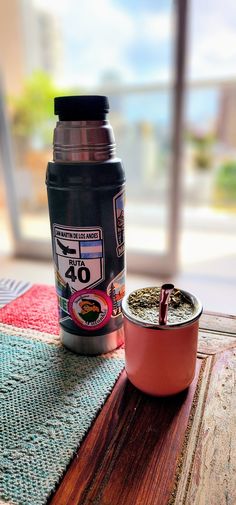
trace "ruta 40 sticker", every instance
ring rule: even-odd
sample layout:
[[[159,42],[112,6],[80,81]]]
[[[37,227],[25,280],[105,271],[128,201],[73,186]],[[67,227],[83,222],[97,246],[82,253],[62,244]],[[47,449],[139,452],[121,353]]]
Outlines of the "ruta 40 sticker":
[[[56,266],[59,292],[67,289],[68,295],[73,292],[78,291],[84,288],[90,288],[95,286],[103,280],[104,276],[104,254],[103,233],[101,227],[83,228],[77,228],[58,225],[54,223],[53,228],[53,239],[54,255]]]

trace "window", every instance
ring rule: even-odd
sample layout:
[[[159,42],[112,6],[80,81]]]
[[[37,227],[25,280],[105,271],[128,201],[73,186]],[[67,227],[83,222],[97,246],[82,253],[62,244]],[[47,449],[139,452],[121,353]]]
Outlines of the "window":
[[[49,239],[47,204],[44,178],[47,161],[51,158],[51,141],[53,125],[52,108],[52,95],[70,93],[93,93],[108,94],[111,105],[110,119],[116,135],[118,151],[125,165],[127,177],[127,246],[133,256],[131,264],[144,270],[171,270],[174,266],[174,247],[170,237],[174,227],[173,203],[170,195],[173,110],[172,78],[174,71],[174,9],[171,1],[125,2],[121,0],[83,1],[79,3],[74,0],[66,2],[18,1],[5,6],[2,23],[9,27],[9,18],[18,41],[17,48],[5,44],[6,52],[2,65],[5,73],[6,91],[9,97],[14,153],[12,180],[8,182],[8,197],[12,204],[12,215],[17,231],[18,250],[32,255],[49,254],[49,248],[41,242]],[[13,36],[9,29],[1,36],[8,40]],[[17,221],[17,205],[19,210],[19,221]]]

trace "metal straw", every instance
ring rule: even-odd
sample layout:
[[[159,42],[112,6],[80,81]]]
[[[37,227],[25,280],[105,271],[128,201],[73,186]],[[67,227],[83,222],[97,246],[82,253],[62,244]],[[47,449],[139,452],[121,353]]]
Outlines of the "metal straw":
[[[168,307],[170,295],[174,288],[174,284],[163,284],[161,287],[160,297],[159,310],[159,324],[164,326],[167,322]]]

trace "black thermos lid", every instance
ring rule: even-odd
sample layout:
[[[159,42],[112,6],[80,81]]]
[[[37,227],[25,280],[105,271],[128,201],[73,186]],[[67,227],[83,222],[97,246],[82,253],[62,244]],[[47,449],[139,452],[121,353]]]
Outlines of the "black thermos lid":
[[[59,120],[64,121],[94,120],[100,120],[105,119],[106,115],[109,111],[109,102],[107,96],[93,95],[83,95],[79,96],[68,96],[56,97],[54,100],[54,113],[59,116]]]

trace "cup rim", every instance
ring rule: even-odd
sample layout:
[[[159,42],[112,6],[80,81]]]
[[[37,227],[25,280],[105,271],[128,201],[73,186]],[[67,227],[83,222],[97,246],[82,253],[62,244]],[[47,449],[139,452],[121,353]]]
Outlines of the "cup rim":
[[[170,330],[176,328],[183,328],[184,326],[188,326],[197,321],[200,317],[203,311],[203,306],[201,302],[198,297],[187,291],[182,289],[178,290],[184,294],[184,295],[190,299],[196,309],[194,315],[182,322],[170,323],[161,325],[157,322],[157,324],[146,321],[139,317],[134,315],[130,310],[128,306],[128,299],[130,295],[142,289],[147,289],[155,287],[160,287],[158,286],[147,286],[147,287],[135,289],[125,296],[122,301],[122,308],[123,316],[132,323],[136,325],[153,329],[164,330]]]

